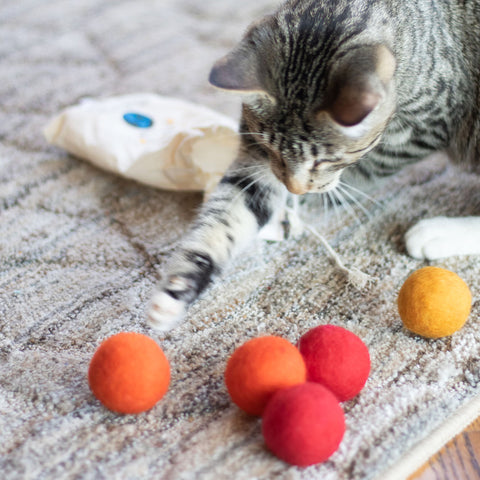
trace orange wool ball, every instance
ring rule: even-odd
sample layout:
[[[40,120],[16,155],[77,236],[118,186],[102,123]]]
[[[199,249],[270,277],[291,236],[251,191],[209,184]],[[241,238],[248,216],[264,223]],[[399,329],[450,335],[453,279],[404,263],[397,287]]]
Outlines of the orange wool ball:
[[[306,369],[304,361],[298,349],[287,340],[276,336],[265,336],[249,340],[234,351],[227,363],[225,374],[225,382],[229,393],[233,401],[239,408],[252,415],[260,416],[271,396],[280,389],[306,382]]]
[[[125,414],[131,414],[143,412],[151,408],[161,399],[168,389],[170,378],[170,366],[165,354],[154,340],[145,335],[132,332],[123,332],[107,338],[98,348],[93,356],[89,367],[88,376],[89,385],[96,398],[106,407],[113,411]]]
[[[463,327],[470,313],[471,308],[472,296],[467,284],[455,273],[440,267],[429,266],[420,269],[411,274],[404,283],[400,290],[398,297],[398,310],[405,328],[419,335],[429,338],[438,338],[451,335],[458,330]]]

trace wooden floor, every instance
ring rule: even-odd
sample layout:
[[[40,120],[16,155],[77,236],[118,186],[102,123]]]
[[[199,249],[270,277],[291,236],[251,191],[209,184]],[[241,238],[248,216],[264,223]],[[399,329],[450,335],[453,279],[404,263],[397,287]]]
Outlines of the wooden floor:
[[[414,475],[410,476],[408,480],[480,480],[480,417],[468,427],[428,461],[424,466],[417,471]]]

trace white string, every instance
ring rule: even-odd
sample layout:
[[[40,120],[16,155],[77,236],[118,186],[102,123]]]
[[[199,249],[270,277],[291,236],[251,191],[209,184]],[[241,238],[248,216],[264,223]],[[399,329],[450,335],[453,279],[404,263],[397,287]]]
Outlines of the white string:
[[[375,278],[361,271],[354,266],[350,268],[346,267],[344,263],[340,257],[330,245],[324,236],[323,236],[314,228],[302,221],[302,220],[298,214],[298,202],[294,196],[293,209],[285,208],[288,212],[296,217],[295,220],[301,223],[304,228],[316,237],[323,245],[334,261],[339,270],[346,274],[348,282],[358,289],[362,289],[366,287],[368,283],[374,280]]]

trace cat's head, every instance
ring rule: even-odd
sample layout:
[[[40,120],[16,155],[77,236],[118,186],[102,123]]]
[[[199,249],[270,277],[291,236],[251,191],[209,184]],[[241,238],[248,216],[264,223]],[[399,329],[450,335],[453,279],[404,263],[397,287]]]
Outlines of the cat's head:
[[[302,2],[292,2],[287,8],[252,25],[235,49],[215,64],[210,75],[210,82],[217,87],[244,93],[244,130],[250,133],[268,154],[272,171],[292,193],[323,192],[335,187],[343,169],[355,163],[378,143],[395,107],[394,88],[395,59],[390,49],[374,35],[368,36],[368,22],[356,18],[354,11],[327,11],[314,7],[300,11],[293,4]],[[303,2],[315,5],[323,2]]]

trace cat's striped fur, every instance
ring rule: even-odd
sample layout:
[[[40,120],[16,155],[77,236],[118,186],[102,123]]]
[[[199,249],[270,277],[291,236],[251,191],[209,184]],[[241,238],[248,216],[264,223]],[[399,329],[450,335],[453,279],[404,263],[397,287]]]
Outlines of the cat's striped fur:
[[[336,186],[340,177],[348,182],[390,174],[436,150],[449,150],[454,158],[471,167],[479,167],[480,160],[480,0],[289,0],[275,13],[252,25],[239,45],[213,68],[210,80],[217,87],[242,92],[245,96],[240,130],[242,142],[238,157],[202,210],[171,261],[165,281],[153,299],[150,313],[151,323],[161,329],[171,328],[185,311],[234,253],[245,246],[274,215],[288,190],[293,193],[324,192]]]

